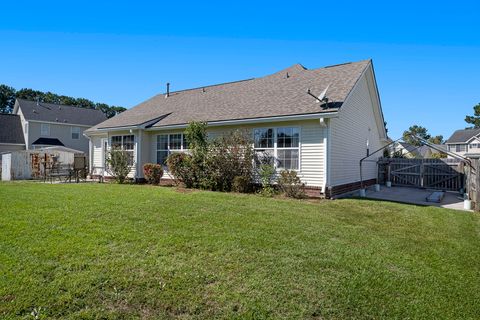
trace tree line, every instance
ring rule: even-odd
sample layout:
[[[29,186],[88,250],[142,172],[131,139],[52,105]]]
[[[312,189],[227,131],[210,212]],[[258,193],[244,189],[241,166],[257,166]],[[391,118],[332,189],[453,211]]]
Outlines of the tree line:
[[[0,113],[11,113],[14,107],[15,101],[18,98],[33,101],[41,101],[39,102],[76,106],[82,108],[88,108],[100,110],[109,118],[110,118],[126,110],[126,108],[119,106],[113,106],[103,103],[97,103],[85,98],[76,98],[64,95],[60,95],[50,92],[44,92],[27,88],[24,88],[19,90],[1,83],[0,88]]]

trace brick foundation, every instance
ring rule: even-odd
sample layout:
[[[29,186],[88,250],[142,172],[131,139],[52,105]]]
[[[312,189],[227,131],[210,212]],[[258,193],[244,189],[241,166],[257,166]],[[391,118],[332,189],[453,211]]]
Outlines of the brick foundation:
[[[334,198],[339,195],[358,190],[361,188],[361,183],[362,182],[359,181],[351,183],[330,187],[326,189],[326,198]],[[376,183],[376,179],[369,179],[371,180],[367,180],[363,181],[364,188],[372,185]]]

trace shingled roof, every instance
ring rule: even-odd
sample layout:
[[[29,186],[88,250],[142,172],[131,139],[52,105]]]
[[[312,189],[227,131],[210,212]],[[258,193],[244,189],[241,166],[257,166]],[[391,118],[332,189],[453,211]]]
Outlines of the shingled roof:
[[[20,117],[18,115],[8,114],[0,114],[0,143],[19,144],[25,144]]]
[[[471,138],[480,134],[480,129],[461,129],[463,130],[458,130],[454,132],[450,138],[445,142],[447,143],[465,143],[471,139]]]
[[[89,132],[100,129],[146,125],[156,127],[187,124],[191,121],[221,121],[308,114],[338,111],[347,96],[371,61],[366,60],[361,62],[350,63],[309,70],[301,65],[297,64],[273,74],[264,77],[197,88],[172,92],[167,98],[165,94],[159,94],[136,106],[87,130]],[[328,94],[329,102],[327,110],[313,98],[306,90],[310,89],[311,93],[317,96],[329,85]]]
[[[67,123],[72,124],[93,126],[102,122],[107,119],[106,115],[100,110],[86,108],[82,108],[77,106],[63,105],[40,102],[32,101],[21,99],[17,99],[17,102],[24,116],[27,121],[32,120],[51,122]]]

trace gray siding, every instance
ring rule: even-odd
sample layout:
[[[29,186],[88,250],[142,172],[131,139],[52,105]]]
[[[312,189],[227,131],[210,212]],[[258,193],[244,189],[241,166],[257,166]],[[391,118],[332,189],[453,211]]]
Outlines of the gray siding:
[[[83,132],[89,127],[80,127],[80,136],[78,140],[72,139],[71,128],[77,126],[73,125],[54,124],[50,123],[50,136],[41,136],[41,123],[37,122],[28,121],[28,149],[33,149],[32,143],[36,141],[37,139],[42,137],[51,138],[56,138],[60,140],[66,147],[85,152],[87,155],[89,152],[89,146],[88,139],[83,136]]]

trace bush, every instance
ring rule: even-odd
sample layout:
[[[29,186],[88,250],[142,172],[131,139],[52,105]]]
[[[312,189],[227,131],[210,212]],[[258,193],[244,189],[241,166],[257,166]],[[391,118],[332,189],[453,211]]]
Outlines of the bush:
[[[271,197],[275,194],[275,190],[272,185],[272,180],[275,173],[275,169],[273,165],[265,163],[264,163],[260,165],[259,172],[261,184],[262,188],[260,192],[263,196]]]
[[[279,186],[282,191],[287,197],[296,198],[305,198],[306,196],[304,189],[304,185],[298,176],[296,171],[290,170],[282,170],[280,174],[278,181]]]
[[[159,184],[164,172],[163,171],[163,166],[159,164],[150,163],[146,163],[143,167],[144,176],[148,183],[152,184],[157,185]]]
[[[246,185],[250,184],[253,176],[253,157],[254,153],[251,140],[246,132],[237,130],[214,140],[210,142],[205,159],[205,168],[202,186],[207,189],[219,191],[232,191],[235,177],[244,177]]]
[[[242,193],[247,193],[251,192],[252,188],[251,179],[250,177],[242,176],[237,176],[233,178],[232,191]]]
[[[195,175],[194,169],[192,167],[192,156],[188,154],[184,153],[173,153],[168,156],[167,160],[167,164],[169,171],[173,176],[178,185],[178,180],[183,182],[187,188],[198,187],[198,180]]]
[[[125,180],[134,165],[133,161],[131,161],[131,155],[129,152],[118,149],[113,148],[107,155],[106,162],[107,166],[107,170],[115,179],[118,183],[122,184]]]
[[[212,141],[207,141],[206,125],[202,123],[191,122],[185,132],[189,150],[189,154],[181,153],[170,155],[167,159],[167,163],[169,170],[175,178],[183,181],[186,187],[191,188],[201,188],[216,191],[232,191],[235,177],[245,177],[245,181],[241,183],[248,186],[251,182],[253,174],[253,156],[254,154],[252,141],[245,132],[239,131],[235,131],[216,139]],[[246,190],[239,181],[237,187]]]

